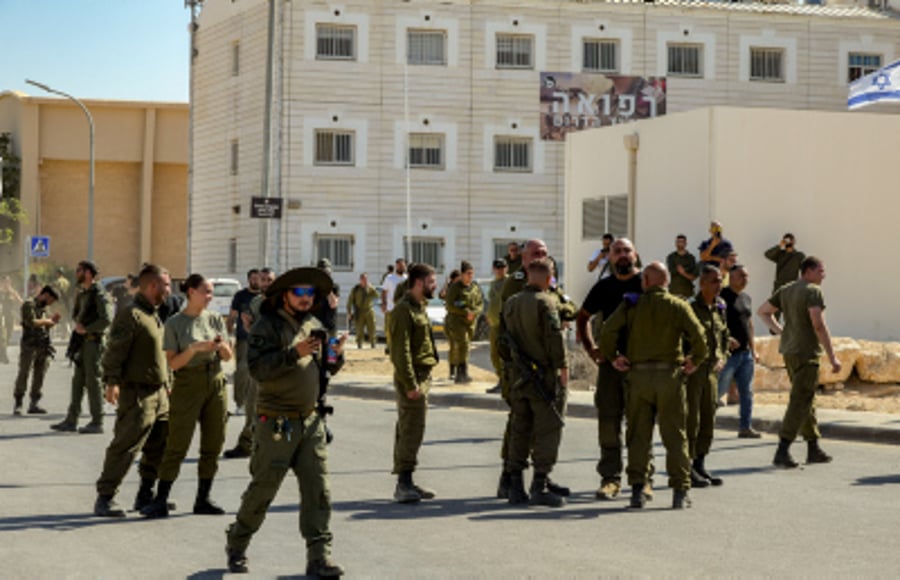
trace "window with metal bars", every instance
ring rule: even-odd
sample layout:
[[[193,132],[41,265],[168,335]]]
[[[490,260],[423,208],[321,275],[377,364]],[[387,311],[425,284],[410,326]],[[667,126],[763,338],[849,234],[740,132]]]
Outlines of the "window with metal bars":
[[[317,42],[317,49],[316,58],[322,60],[356,60],[356,28],[351,26],[345,26],[330,24],[318,24],[316,28]]]
[[[408,262],[418,263],[422,263],[430,265],[439,273],[444,271],[444,263],[443,252],[445,243],[443,238],[431,237],[413,237],[411,245],[412,256],[406,256]],[[404,237],[404,248],[406,248],[408,238]]]
[[[589,240],[600,240],[605,233],[611,233],[616,238],[626,236],[628,231],[628,195],[615,195],[583,200],[582,221],[582,239]]]
[[[702,64],[703,50],[702,45],[696,44],[689,44],[671,43],[667,45],[668,60],[667,73],[669,76],[698,78],[703,76]]]
[[[771,48],[751,47],[750,52],[750,81],[784,82],[784,69],[783,65],[784,55],[784,50],[780,48]]]
[[[524,35],[502,34],[497,34],[496,39],[496,68],[533,69],[533,37]]]
[[[532,172],[532,138],[498,136],[495,138],[494,147],[494,171],[528,172]]]
[[[353,253],[354,237],[351,235],[346,235],[316,234],[317,260],[326,259],[330,260],[333,271],[353,271]]]
[[[583,43],[583,70],[591,72],[595,72],[614,73],[619,71],[618,58],[618,40],[599,40],[585,39]]]
[[[407,30],[407,63],[414,65],[434,65],[443,66],[447,64],[446,55],[446,32],[442,30]]]
[[[411,168],[443,169],[444,165],[444,157],[443,153],[444,143],[444,135],[431,133],[413,133],[409,135],[409,164]]]
[[[882,67],[882,55],[878,54],[849,53],[848,58],[848,83],[874,72]]]
[[[315,163],[318,165],[354,165],[354,133],[350,131],[318,130],[315,133]]]

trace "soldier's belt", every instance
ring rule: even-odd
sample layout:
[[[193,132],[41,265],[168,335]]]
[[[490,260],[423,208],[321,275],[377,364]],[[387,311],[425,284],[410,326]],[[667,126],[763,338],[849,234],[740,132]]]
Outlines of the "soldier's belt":
[[[677,363],[672,362],[650,361],[645,362],[631,363],[631,370],[673,370],[678,366]]]
[[[83,335],[85,339],[85,340],[92,341],[100,341],[102,338],[103,334],[101,333],[87,333]]]
[[[183,367],[174,372],[175,377],[195,373],[210,373],[217,374],[221,372],[222,370],[220,362],[216,361],[202,364],[203,365],[195,365],[187,367]]]
[[[295,420],[300,419],[306,419],[315,412],[315,409],[310,409],[306,411],[277,411],[257,406],[256,413],[259,417],[275,418],[282,417]]]

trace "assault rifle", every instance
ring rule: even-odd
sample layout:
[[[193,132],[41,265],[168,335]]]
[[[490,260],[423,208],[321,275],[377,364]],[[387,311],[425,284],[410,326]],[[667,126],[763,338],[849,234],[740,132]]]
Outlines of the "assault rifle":
[[[545,388],[545,370],[521,350],[510,333],[506,330],[501,338],[505,343],[510,353],[512,361],[519,374],[519,380],[511,386],[517,387],[523,384],[531,384],[540,396],[548,405],[563,426],[565,426],[565,421],[555,403],[558,393],[548,393]]]
[[[86,339],[85,335],[73,331],[70,336],[65,355],[71,362],[77,365],[81,362],[81,351]]]
[[[334,407],[326,403],[327,392],[330,380],[328,369],[328,360],[329,338],[325,330],[318,329],[312,331],[311,335],[319,340],[321,344],[321,350],[319,354],[318,369],[319,367],[319,388],[316,407],[316,412],[325,424],[326,438],[326,443],[329,444],[333,441],[334,436],[327,424],[326,420],[327,416],[334,414]]]

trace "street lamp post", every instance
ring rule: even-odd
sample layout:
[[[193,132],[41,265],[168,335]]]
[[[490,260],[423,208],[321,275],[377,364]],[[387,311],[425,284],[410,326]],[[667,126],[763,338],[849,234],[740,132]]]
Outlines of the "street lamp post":
[[[89,127],[89,179],[88,212],[87,239],[88,239],[87,256],[87,260],[93,260],[93,229],[94,207],[94,183],[95,165],[94,142],[94,125],[92,116],[86,106],[77,98],[67,93],[52,88],[44,84],[32,80],[26,79],[26,83],[39,88],[47,92],[65,97],[76,103],[84,113],[87,119]]]

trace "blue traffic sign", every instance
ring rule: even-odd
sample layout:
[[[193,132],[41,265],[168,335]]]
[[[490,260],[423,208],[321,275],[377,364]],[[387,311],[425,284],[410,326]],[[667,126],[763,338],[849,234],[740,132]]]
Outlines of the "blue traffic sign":
[[[30,239],[30,256],[33,258],[48,258],[50,255],[50,236],[32,236]]]

